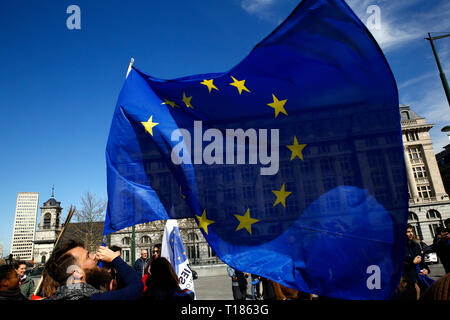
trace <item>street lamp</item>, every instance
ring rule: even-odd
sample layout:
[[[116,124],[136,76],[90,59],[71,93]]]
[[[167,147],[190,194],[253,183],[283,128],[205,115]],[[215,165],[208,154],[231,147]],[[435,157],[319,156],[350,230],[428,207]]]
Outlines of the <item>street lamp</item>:
[[[5,257],[5,261],[7,265],[11,265],[13,260],[13,255],[11,254],[10,253],[6,259]]]
[[[442,128],[441,131],[442,132],[450,132],[450,126],[446,126]],[[447,135],[450,141],[450,134],[447,134]]]
[[[433,40],[441,39],[442,38],[449,37],[450,35],[450,34],[440,35],[442,36],[431,37],[431,33],[428,33],[429,38],[424,39],[429,40],[434,54],[439,71],[441,79],[447,99],[449,105],[450,107],[450,91],[447,80],[446,79],[445,74],[443,71],[436,49],[434,45]]]

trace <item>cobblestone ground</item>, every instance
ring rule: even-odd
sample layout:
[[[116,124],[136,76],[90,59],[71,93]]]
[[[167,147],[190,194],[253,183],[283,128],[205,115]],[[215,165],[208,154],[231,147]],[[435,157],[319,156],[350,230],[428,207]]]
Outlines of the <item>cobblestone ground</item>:
[[[429,265],[430,271],[430,278],[436,280],[445,275],[445,271],[442,265],[443,264],[431,264]]]
[[[200,277],[194,281],[194,286],[197,298],[197,300],[233,300],[231,281],[230,277],[226,275],[222,276]]]

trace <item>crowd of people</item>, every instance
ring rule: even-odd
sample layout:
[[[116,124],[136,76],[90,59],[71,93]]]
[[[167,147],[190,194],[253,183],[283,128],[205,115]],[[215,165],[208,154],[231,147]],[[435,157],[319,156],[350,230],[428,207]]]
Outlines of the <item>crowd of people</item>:
[[[147,250],[141,250],[141,256],[131,268],[121,257],[121,248],[116,246],[109,248],[100,246],[95,254],[88,252],[80,241],[70,240],[56,248],[45,265],[37,294],[33,280],[26,273],[27,265],[25,261],[18,261],[0,266],[0,300],[130,300],[169,301],[191,301],[196,297],[193,291],[181,288],[176,272],[168,260],[161,256],[161,246],[154,246],[150,259]],[[450,300],[450,218],[444,221],[445,227],[438,228],[437,233],[432,245],[428,245],[415,235],[411,225],[407,225],[406,257],[404,263],[402,276],[399,285],[392,298],[394,300]],[[234,300],[244,300],[248,298],[256,300],[313,300],[313,295],[286,287],[269,279],[228,267],[228,274],[231,279]],[[431,252],[436,252],[444,268],[446,275],[435,281],[429,277],[430,269],[425,261],[425,255]],[[251,295],[247,294],[249,276],[251,280]]]
[[[180,288],[178,278],[170,262],[165,258],[160,256],[160,247],[154,247],[152,259],[147,259],[147,253],[142,253],[141,258],[136,261],[134,268],[129,266],[121,257],[121,249],[114,246],[110,248],[100,246],[95,254],[89,253],[79,241],[70,240],[56,248],[45,265],[37,294],[33,294],[35,289],[33,280],[25,275],[26,263],[20,260],[13,265],[8,264],[0,266],[0,300],[135,300],[139,299],[153,301],[188,301],[194,299],[194,293],[189,290]]]
[[[249,298],[253,300],[313,300],[313,295],[284,286],[267,278],[256,275],[243,272],[232,268],[228,265],[227,269],[228,275],[231,279],[232,283],[232,291],[234,300],[245,300]],[[248,294],[248,280],[249,276],[251,280],[251,295]]]
[[[437,228],[435,237],[432,245],[428,245],[421,240],[418,236],[414,234],[414,229],[412,225],[407,226],[406,236],[407,240],[406,245],[406,255],[404,263],[402,276],[398,287],[392,298],[394,300],[450,300],[450,219],[444,221],[444,227]],[[425,255],[432,252],[436,253],[445,271],[445,275],[439,279],[435,281],[429,277],[430,269],[425,261]]]

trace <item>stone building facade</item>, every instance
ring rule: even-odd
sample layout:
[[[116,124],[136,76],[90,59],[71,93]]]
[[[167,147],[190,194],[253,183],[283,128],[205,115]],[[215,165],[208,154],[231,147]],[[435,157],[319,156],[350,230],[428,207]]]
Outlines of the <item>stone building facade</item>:
[[[450,218],[450,202],[449,197],[445,190],[437,162],[429,133],[429,131],[433,126],[433,124],[428,124],[425,119],[416,113],[408,106],[400,104],[401,121],[403,140],[408,181],[409,201],[409,208],[408,223],[414,226],[416,235],[419,235],[427,244],[431,244],[436,234],[437,227],[442,226],[445,219]]]
[[[180,219],[178,222],[181,236],[191,265],[203,265],[220,264],[222,262],[215,254],[203,236],[194,219]],[[165,222],[164,220],[135,225],[135,259],[138,259],[143,249],[147,250],[150,257],[153,246],[162,244]],[[127,263],[132,264],[131,260],[132,240],[132,228],[130,227],[111,234],[108,240],[111,246],[116,245],[122,248],[122,257]]]
[[[40,207],[41,211],[41,217],[36,234],[34,244],[34,259],[35,263],[45,263],[48,259],[54,247],[57,238],[62,229],[61,220],[61,214],[62,210],[61,203],[55,200],[53,193],[52,197],[44,203],[42,207]]]

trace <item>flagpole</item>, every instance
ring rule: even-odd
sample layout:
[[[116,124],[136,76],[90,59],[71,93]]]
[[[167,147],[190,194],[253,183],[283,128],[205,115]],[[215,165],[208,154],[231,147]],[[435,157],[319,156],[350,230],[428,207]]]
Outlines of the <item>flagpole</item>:
[[[126,77],[127,78],[129,74],[132,69],[133,64],[134,62],[134,58],[131,58],[128,68],[127,72]]]
[[[450,34],[440,35],[442,36],[431,37],[431,33],[428,33],[428,38],[424,38],[429,41],[432,49],[437,65],[441,80],[442,83],[444,88],[445,95],[446,95],[449,106],[450,106],[450,91],[448,83],[444,72],[439,59],[436,49],[434,45],[433,40],[441,39],[442,38],[449,37],[450,35]]]

